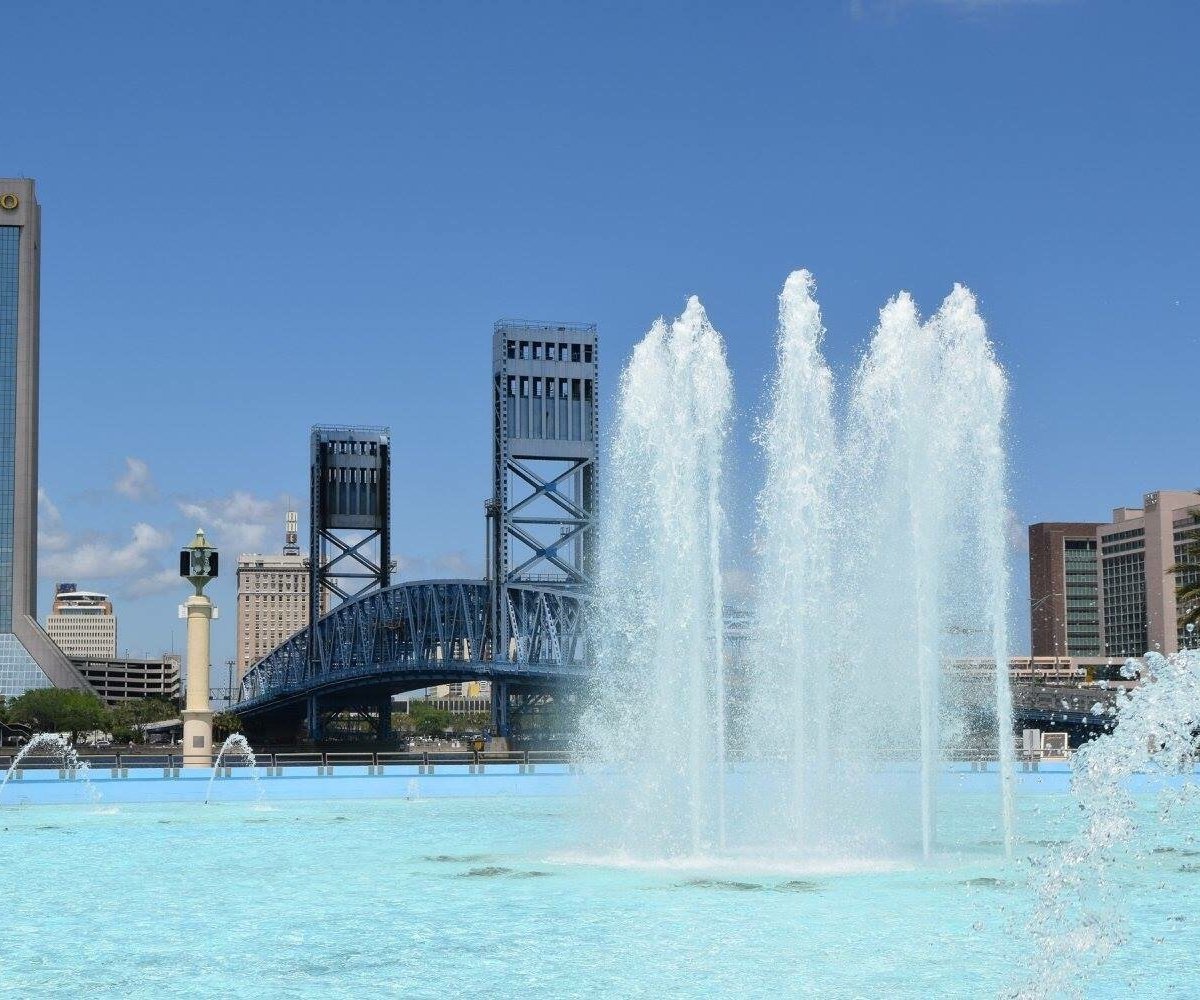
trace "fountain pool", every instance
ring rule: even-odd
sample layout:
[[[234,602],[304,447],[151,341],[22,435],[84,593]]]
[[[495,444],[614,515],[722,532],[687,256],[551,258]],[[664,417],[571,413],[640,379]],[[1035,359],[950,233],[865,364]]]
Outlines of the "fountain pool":
[[[1037,899],[1041,860],[1052,861],[1081,820],[1062,773],[1021,775],[1015,863],[1004,862],[994,774],[947,779],[941,791],[957,849],[928,862],[899,856],[878,867],[741,868],[600,864],[578,852],[576,804],[570,797],[321,802],[42,806],[4,809],[0,821],[7,864],[0,870],[0,892],[8,911],[0,954],[0,982],[12,995],[116,997],[448,996],[522,997],[744,996],[857,997],[1002,996],[1014,989],[1033,949],[1025,929]],[[1194,995],[1200,987],[1193,959],[1200,935],[1200,841],[1156,835],[1152,848],[1131,848],[1112,873],[1129,913],[1129,936],[1120,961],[1109,962],[1086,988],[1087,996]],[[1137,808],[1152,812],[1156,799],[1140,791]]]

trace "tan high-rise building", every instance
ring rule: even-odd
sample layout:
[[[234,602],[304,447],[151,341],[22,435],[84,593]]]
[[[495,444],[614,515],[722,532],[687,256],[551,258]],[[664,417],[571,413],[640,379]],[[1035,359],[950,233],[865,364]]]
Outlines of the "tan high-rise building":
[[[243,554],[238,557],[237,572],[237,678],[239,682],[253,664],[309,623],[309,559],[299,552],[296,512],[288,512],[285,528],[285,547],[281,554]],[[327,606],[322,594],[322,611]]]
[[[57,588],[53,606],[47,620],[47,633],[59,648],[70,658],[102,661],[115,659],[117,646],[117,621],[111,601],[106,594],[78,590],[73,583],[60,583]]]
[[[1200,508],[1200,491],[1159,491],[1145,494],[1142,508],[1119,508],[1113,511],[1113,523],[1098,527],[1102,574],[1101,617],[1106,655],[1113,656],[1134,656],[1151,649],[1168,654],[1180,648],[1182,638],[1175,589],[1181,581],[1167,571],[1182,558],[1188,535],[1199,523],[1190,511]]]

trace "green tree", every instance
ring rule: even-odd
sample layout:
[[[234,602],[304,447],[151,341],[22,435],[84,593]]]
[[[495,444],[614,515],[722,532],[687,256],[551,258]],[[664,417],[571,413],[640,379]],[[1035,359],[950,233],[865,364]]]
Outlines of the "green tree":
[[[133,699],[119,703],[111,712],[112,719],[111,723],[113,736],[117,742],[140,740],[143,735],[143,727],[149,723],[171,720],[178,717],[178,709],[168,700],[155,698]]]
[[[1181,561],[1170,567],[1167,572],[1175,576],[1176,582],[1176,595],[1180,625],[1193,624],[1200,628],[1200,524],[1185,535],[1188,541],[1183,551]],[[1200,523],[1200,508],[1195,508],[1188,512]]]
[[[78,740],[79,733],[109,728],[112,716],[102,702],[91,693],[70,689],[45,688],[29,690],[13,701],[9,707],[11,721],[27,723],[36,731],[47,732],[69,732],[73,742]]]
[[[451,716],[449,712],[423,702],[415,701],[409,706],[415,732],[419,735],[426,736],[434,736],[441,735],[451,725]]]
[[[215,714],[212,721],[215,732],[223,739],[235,733],[242,733],[244,728],[241,718],[235,712],[224,711]]]
[[[470,712],[454,716],[451,723],[453,731],[457,733],[474,732],[480,732],[490,726],[490,714],[486,712]]]

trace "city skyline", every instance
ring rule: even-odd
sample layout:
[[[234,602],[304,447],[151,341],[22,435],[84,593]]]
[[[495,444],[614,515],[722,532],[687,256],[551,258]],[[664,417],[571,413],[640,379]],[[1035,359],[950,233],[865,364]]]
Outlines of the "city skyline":
[[[44,79],[7,123],[0,173],[36,177],[43,209],[40,614],[63,579],[119,598],[124,646],[150,655],[181,644],[174,554],[200,525],[232,564],[240,552],[272,552],[289,495],[305,510],[308,427],[323,420],[411,427],[436,419],[439,441],[397,433],[396,467],[423,471],[396,482],[393,525],[398,579],[482,572],[482,501],[489,493],[489,335],[499,317],[597,323],[605,355],[599,393],[605,419],[629,348],[659,314],[674,315],[695,291],[724,335],[740,386],[732,515],[746,522],[762,475],[750,437],[772,361],[775,295],[792,266],[809,266],[818,279],[831,364],[841,385],[882,304],[906,287],[929,315],[958,279],[974,289],[1011,379],[1013,542],[1037,520],[1105,520],[1113,503],[1137,504],[1147,483],[1193,490],[1200,475],[1186,464],[1198,309],[1190,220],[1195,215],[1195,76],[1187,74],[1186,30],[1159,10],[1130,15],[1116,4],[866,4],[818,11],[764,11],[760,19],[680,18],[667,11],[542,13],[468,8],[476,31],[457,32],[462,13],[360,6],[359,17],[278,24],[267,11],[244,11],[239,39],[176,14],[80,11],[68,21],[28,8],[14,15],[21,34],[59,40],[55,52],[27,45],[0,69],[5,81]],[[214,662],[234,656],[232,574],[215,585]],[[686,51],[700,69],[641,86],[663,51]],[[188,453],[179,429],[196,412],[209,423],[208,441]],[[1013,546],[1013,609],[1025,611],[1025,551]],[[1116,30],[1129,42],[1120,64],[1096,57]],[[622,116],[636,96],[654,113]],[[103,59],[88,40],[111,39]]]

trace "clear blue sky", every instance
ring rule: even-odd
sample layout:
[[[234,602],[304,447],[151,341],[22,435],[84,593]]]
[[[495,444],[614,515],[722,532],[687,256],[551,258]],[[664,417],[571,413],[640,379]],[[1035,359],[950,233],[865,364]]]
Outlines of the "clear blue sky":
[[[496,317],[596,321],[600,326],[606,408],[626,353],[658,314],[675,314],[697,292],[727,339],[739,395],[737,517],[757,487],[758,465],[747,437],[772,360],[775,298],[787,271],[802,265],[816,273],[834,369],[844,381],[887,297],[906,287],[930,313],[957,279],[975,289],[1012,381],[1013,498],[1019,520],[1096,518],[1152,489],[1200,486],[1196,441],[1200,302],[1198,6],[1188,3],[830,0],[824,4],[224,3],[22,4],[5,12],[0,174],[36,177],[44,210],[42,356],[43,616],[55,578],[112,591],[119,605],[122,648],[155,653],[170,644],[182,589],[173,580],[175,552],[200,521],[224,550],[277,548],[283,495],[305,498],[308,426],[323,421],[390,424],[394,432],[395,546],[407,576],[478,571],[489,473],[488,340]],[[233,655],[232,579],[223,581],[214,659]],[[1018,596],[1024,584],[1023,554],[1014,551]]]

